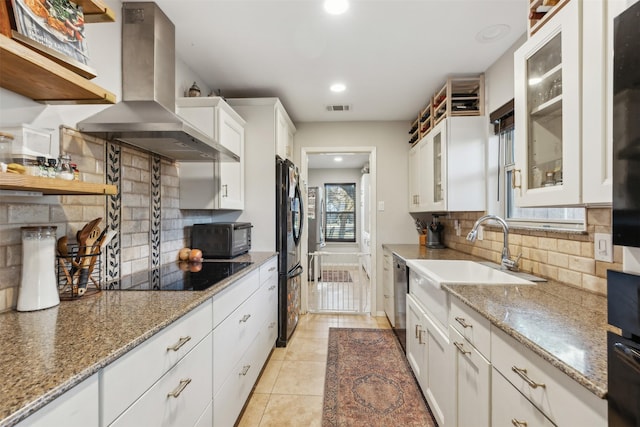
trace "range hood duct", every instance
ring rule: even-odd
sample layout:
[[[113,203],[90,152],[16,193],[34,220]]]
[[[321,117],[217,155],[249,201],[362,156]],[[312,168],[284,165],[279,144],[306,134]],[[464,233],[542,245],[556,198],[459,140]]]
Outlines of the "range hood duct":
[[[78,123],[76,128],[83,133],[109,140],[118,140],[176,160],[187,161],[239,161],[238,156],[175,114],[175,26],[154,2],[124,2],[122,6],[122,101]]]

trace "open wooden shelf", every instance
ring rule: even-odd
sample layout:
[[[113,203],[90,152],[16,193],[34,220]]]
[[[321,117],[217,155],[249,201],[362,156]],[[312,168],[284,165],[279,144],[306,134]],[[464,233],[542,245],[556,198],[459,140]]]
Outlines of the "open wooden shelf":
[[[109,8],[100,0],[75,0],[74,2],[83,8],[84,18],[86,23],[115,22],[115,15],[113,11]]]
[[[113,185],[99,184],[90,183],[79,181],[68,181],[52,178],[47,178],[0,172],[0,190],[28,191],[35,192],[40,192],[44,195],[117,195],[117,187]]]
[[[545,12],[543,17],[538,20],[533,20],[529,19],[528,32],[529,37],[539,30],[543,25],[547,22],[563,7],[571,0],[559,0],[557,4],[553,5],[549,10]],[[529,7],[529,12],[537,11],[539,7],[543,6],[543,0],[530,0]]]
[[[116,100],[115,95],[31,49],[5,36],[0,34],[0,86],[40,102],[49,103],[98,104],[113,104]]]

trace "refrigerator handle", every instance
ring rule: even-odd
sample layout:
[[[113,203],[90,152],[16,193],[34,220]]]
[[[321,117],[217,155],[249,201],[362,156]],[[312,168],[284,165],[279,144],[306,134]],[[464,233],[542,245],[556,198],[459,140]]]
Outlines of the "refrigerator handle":
[[[291,278],[296,277],[302,274],[303,272],[303,268],[301,264],[299,262],[298,264],[290,270],[287,274],[287,278]]]

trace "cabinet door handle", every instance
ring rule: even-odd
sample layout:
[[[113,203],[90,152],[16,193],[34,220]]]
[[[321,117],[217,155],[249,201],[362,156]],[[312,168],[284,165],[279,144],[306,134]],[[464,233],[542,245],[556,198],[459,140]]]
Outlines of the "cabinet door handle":
[[[469,328],[473,326],[473,325],[466,322],[466,319],[459,317],[455,317],[455,319],[464,329]]]
[[[252,316],[249,314],[244,315],[242,318],[241,318],[239,322],[242,323],[249,321],[247,320]]]
[[[277,322],[271,322],[269,326],[269,329],[273,329],[275,327],[276,323]]]
[[[227,184],[223,184],[222,186],[224,191],[224,193],[222,197],[228,197],[228,186]]]
[[[242,369],[239,374],[241,376],[246,376],[251,366],[249,365],[244,365]]]
[[[415,337],[416,339],[420,337],[419,336],[420,332],[419,331],[420,325],[417,325],[416,323],[415,328]]]
[[[519,420],[515,418],[514,417],[511,421],[512,425],[513,425],[516,427],[525,427],[528,425],[526,421],[522,420]]]
[[[188,379],[181,380],[179,384],[176,389],[171,392],[167,394],[167,397],[171,397],[178,398],[179,396],[190,383],[192,380],[188,378]]]
[[[523,368],[517,368],[515,365],[511,368],[513,372],[514,372],[520,377],[532,388],[543,387],[543,388],[547,386],[543,383],[537,383],[530,378],[529,378],[527,374],[527,370]]]
[[[422,340],[423,334],[424,331],[425,333],[425,330],[420,330],[419,334],[418,339],[419,344],[425,344],[427,343]]]
[[[191,336],[187,336],[183,337],[180,337],[179,341],[175,344],[172,346],[167,347],[166,351],[177,351],[184,345],[189,341],[191,340]]]
[[[464,349],[464,345],[463,343],[455,342],[454,340],[454,344],[457,349],[464,355],[465,354],[469,354],[472,352]]]
[[[271,291],[275,289],[276,287],[277,286],[273,285],[269,287],[268,290]]]
[[[267,271],[271,272],[276,270],[276,267],[272,267]]]

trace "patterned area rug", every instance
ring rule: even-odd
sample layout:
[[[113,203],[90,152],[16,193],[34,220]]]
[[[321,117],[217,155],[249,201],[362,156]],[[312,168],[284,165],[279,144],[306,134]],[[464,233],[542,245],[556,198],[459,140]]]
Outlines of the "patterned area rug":
[[[437,426],[418,387],[415,379],[394,334],[391,330],[379,329],[330,328],[323,410],[323,426],[408,426],[433,427]]]
[[[348,270],[322,270],[322,274],[321,279],[322,282],[352,282],[351,276]]]

